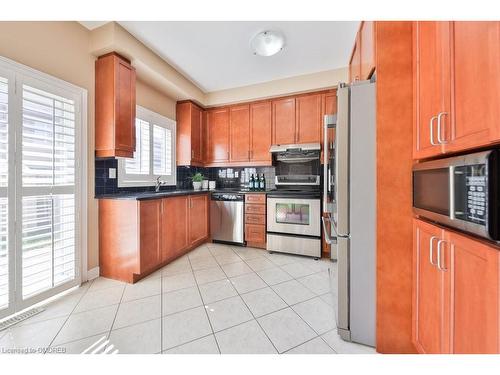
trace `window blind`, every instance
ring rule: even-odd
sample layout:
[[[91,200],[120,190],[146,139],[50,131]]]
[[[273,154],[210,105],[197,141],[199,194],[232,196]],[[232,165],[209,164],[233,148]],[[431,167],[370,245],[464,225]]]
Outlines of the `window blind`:
[[[136,150],[134,153],[134,157],[125,161],[125,169],[127,174],[131,174],[148,175],[150,172],[150,124],[146,121],[136,118]]]
[[[8,263],[9,259],[8,254],[8,200],[7,196],[8,176],[8,80],[0,76],[0,310],[8,306],[9,302],[9,274]]]

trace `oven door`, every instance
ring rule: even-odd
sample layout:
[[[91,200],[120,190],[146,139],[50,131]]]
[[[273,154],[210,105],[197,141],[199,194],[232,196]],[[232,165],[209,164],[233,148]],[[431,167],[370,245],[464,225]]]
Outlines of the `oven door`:
[[[321,222],[320,199],[286,198],[279,198],[267,197],[267,232],[290,234],[309,236],[320,237],[321,233]]]

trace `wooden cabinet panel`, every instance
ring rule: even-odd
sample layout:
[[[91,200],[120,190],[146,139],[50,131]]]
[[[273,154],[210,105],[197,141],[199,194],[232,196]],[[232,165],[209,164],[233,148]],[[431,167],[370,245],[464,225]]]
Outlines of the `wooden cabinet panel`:
[[[272,144],[272,116],[271,102],[269,101],[264,102],[254,103],[250,104],[250,160],[253,162],[263,162],[270,165],[272,161],[270,152],[269,151]]]
[[[161,231],[161,200],[147,200],[139,202],[139,212],[140,254],[140,272],[143,273],[148,271],[160,264],[161,260],[160,235]]]
[[[202,146],[202,109],[197,106],[193,105],[192,109],[192,113],[191,118],[192,116],[191,135],[191,157],[193,161],[199,163],[203,163]]]
[[[272,103],[272,112],[273,140],[273,144],[293,144],[296,140],[296,119],[295,98],[283,98],[285,99],[273,100]]]
[[[207,125],[208,135],[208,162],[222,162],[229,161],[229,140],[230,136],[229,125],[229,112],[227,108],[208,110],[208,121]]]
[[[361,79],[364,80],[369,79],[375,69],[375,25],[374,21],[363,21],[360,30],[360,40],[361,44],[360,51],[361,62],[360,71]]]
[[[262,215],[266,213],[266,206],[261,204],[250,204],[246,203],[245,206],[245,213],[254,214],[262,214]]]
[[[202,153],[203,151],[202,142],[203,110],[192,102],[181,102],[177,104],[176,111],[176,120],[177,124],[176,129],[176,141],[177,145],[176,149],[177,159],[177,165],[203,165],[204,158]]]
[[[266,219],[265,215],[249,214],[245,214],[245,223],[252,224],[266,225]]]
[[[208,195],[193,195],[189,197],[189,241],[190,245],[200,241],[208,237]]]
[[[246,224],[245,227],[245,239],[247,242],[258,243],[265,243],[266,241],[266,227],[263,225]]]
[[[296,98],[297,134],[296,143],[319,143],[321,139],[321,94],[313,94],[311,95],[300,96]]]
[[[452,22],[452,29],[453,76],[454,110],[451,115],[444,116],[447,143],[445,147],[446,151],[454,151],[463,150],[487,144],[491,141],[500,140],[497,131],[500,115],[500,70],[498,66],[500,59],[500,22],[471,22]]]
[[[349,82],[353,82],[357,81],[361,79],[361,58],[360,39],[360,35],[358,32],[356,39],[353,49],[349,65]]]
[[[446,127],[445,122],[449,122],[451,90],[450,85],[450,22],[425,22],[414,23],[414,48],[415,64],[414,69],[415,91],[415,113],[414,158],[423,158],[438,155],[445,150],[439,140],[449,138],[445,131]],[[439,120],[442,124],[442,132],[438,135],[438,117],[441,113]]]
[[[244,105],[240,106],[234,106],[229,109],[230,117],[230,162],[249,161],[250,157],[250,110],[249,105]]]
[[[499,304],[499,249],[450,231],[448,235],[450,253],[443,253],[442,262],[451,282],[450,288],[451,292],[450,300],[451,308],[451,345],[453,353],[470,354],[500,353],[499,321],[500,317]]]
[[[189,246],[189,225],[188,221],[189,215],[189,196],[180,196],[162,199],[162,247],[162,262],[168,261],[173,259],[184,253]]]
[[[413,317],[414,326],[413,329],[413,337],[414,343],[418,351],[422,353],[442,353],[444,344],[443,339],[443,316],[442,305],[443,301],[442,296],[443,277],[437,266],[437,254],[436,250],[437,242],[443,238],[443,232],[441,228],[429,224],[415,219],[414,224],[414,266]]]
[[[95,120],[96,133],[95,138],[96,157],[110,157],[114,156],[125,157],[132,157],[135,150],[135,127],[136,95],[135,91],[136,77],[135,69],[123,58],[115,53],[111,53],[98,58],[95,63],[95,84],[96,92],[95,105],[96,109]]]

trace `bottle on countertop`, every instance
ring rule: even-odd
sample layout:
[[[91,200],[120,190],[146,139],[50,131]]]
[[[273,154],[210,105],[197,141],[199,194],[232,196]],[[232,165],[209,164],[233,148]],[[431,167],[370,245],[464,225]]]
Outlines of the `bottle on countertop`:
[[[255,188],[255,182],[256,182],[253,174],[252,173],[250,179],[249,184],[249,188],[250,190],[254,190]]]
[[[262,174],[259,182],[259,186],[260,190],[265,190],[265,178],[264,174]]]

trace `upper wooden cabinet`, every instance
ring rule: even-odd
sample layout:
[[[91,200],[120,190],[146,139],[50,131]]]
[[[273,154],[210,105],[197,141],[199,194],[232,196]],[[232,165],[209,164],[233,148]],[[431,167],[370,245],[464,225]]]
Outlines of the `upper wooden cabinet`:
[[[272,115],[271,102],[269,101],[250,103],[250,162],[266,165],[271,165],[272,159],[269,151],[272,144]]]
[[[296,137],[296,103],[295,98],[287,98],[275,100],[272,101],[273,144],[291,144],[295,143]]]
[[[359,32],[358,31],[353,49],[350,60],[349,65],[349,82],[353,82],[361,80],[361,41]]]
[[[295,143],[319,143],[321,138],[322,121],[321,117],[322,109],[322,98],[321,94],[313,94],[309,95],[300,96],[296,98],[296,111],[297,121],[296,128],[297,126],[296,134],[297,134]]]
[[[207,125],[208,140],[207,143],[208,150],[207,151],[207,163],[212,163],[229,162],[229,156],[230,132],[229,108],[217,108],[208,110]]]
[[[422,353],[443,353],[478,354],[500,353],[500,312],[499,308],[500,276],[499,270],[500,260],[500,249],[481,240],[476,240],[464,235],[418,220],[414,220],[414,267],[413,340],[418,351]]]
[[[230,116],[230,162],[250,161],[250,109],[248,105],[231,106],[229,110]]]
[[[136,71],[127,60],[115,53],[100,56],[95,63],[95,152],[97,157],[132,157],[135,150],[136,86]]]
[[[500,141],[500,127],[497,120],[500,116],[500,94],[498,88],[500,84],[500,72],[497,65],[500,60],[500,22],[440,22],[414,22],[415,127],[414,136],[414,158],[417,159],[489,145]]]
[[[204,160],[203,155],[203,110],[198,106],[191,102],[178,102],[176,110],[176,117],[177,127],[176,131],[177,135],[177,145],[176,149],[177,157],[177,165],[190,165],[199,166],[203,165]]]
[[[349,65],[349,81],[354,82],[360,80],[366,80],[370,78],[375,69],[375,22],[371,21],[362,21],[356,37]]]

